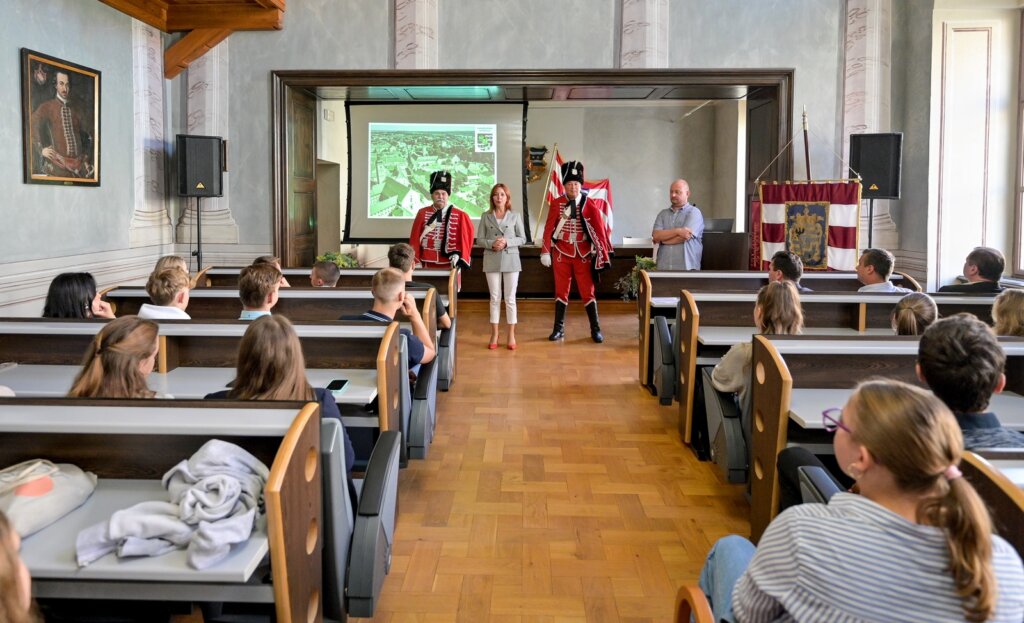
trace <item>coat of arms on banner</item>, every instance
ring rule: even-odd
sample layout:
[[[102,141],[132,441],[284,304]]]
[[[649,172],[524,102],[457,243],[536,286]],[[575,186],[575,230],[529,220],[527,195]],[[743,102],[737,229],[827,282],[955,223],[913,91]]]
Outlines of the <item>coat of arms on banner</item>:
[[[758,215],[760,238],[752,252],[753,259],[760,262],[762,270],[767,269],[770,259],[776,252],[788,250],[800,256],[806,270],[855,270],[858,257],[858,230],[861,187],[859,181],[823,181],[819,182],[776,183],[759,185],[760,210]]]
[[[827,269],[827,248],[826,227],[828,220],[828,203],[820,203],[792,202],[786,204],[787,214],[787,227],[788,235],[787,246],[789,251],[799,256],[807,269]]]

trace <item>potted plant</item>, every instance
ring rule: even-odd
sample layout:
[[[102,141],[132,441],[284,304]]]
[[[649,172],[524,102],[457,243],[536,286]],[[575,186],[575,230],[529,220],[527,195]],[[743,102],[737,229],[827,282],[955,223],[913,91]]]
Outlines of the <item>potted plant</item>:
[[[327,251],[316,257],[316,261],[326,261],[333,262],[338,265],[339,269],[360,267],[357,259],[352,253],[343,253]]]
[[[630,272],[615,282],[614,288],[621,293],[622,298],[625,302],[636,298],[638,294],[640,278],[639,274],[641,270],[654,270],[656,266],[655,258],[642,256],[635,256],[635,265]]]

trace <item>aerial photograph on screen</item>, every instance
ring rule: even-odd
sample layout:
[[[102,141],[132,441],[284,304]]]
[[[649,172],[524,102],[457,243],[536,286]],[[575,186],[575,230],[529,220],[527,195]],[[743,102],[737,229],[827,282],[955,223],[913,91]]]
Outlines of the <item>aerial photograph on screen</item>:
[[[489,208],[489,191],[496,182],[496,124],[371,123],[369,127],[369,189],[368,218],[412,218],[420,208],[430,204],[429,177],[434,170],[449,170],[453,177],[453,191],[449,202],[475,219]]]

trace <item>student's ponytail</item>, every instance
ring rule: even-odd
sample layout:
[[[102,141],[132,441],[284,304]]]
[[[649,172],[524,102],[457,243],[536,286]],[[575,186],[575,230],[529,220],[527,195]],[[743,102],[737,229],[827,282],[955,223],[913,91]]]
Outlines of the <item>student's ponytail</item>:
[[[963,478],[955,466],[937,478],[944,480],[949,478],[948,483],[938,485],[945,493],[927,499],[918,507],[919,519],[927,523],[941,528],[944,532],[950,555],[950,569],[958,595],[962,598],[965,620],[978,623],[989,620],[996,607],[997,589],[992,564],[992,524],[984,504],[972,485]]]
[[[101,344],[104,332],[100,331],[93,339],[85,356],[82,367],[75,379],[67,397],[94,397],[103,384],[104,372],[101,354]]]
[[[961,599],[965,619],[974,622],[987,621],[996,610],[997,590],[992,560],[992,524],[986,508],[972,485],[963,478],[958,468],[963,452],[962,434],[956,420],[948,408],[933,393],[893,380],[873,380],[859,384],[851,400],[856,412],[870,414],[869,424],[855,427],[854,440],[864,446],[873,457],[891,473],[899,490],[919,497],[917,522],[940,528],[944,533],[949,553],[949,572],[957,594]]]

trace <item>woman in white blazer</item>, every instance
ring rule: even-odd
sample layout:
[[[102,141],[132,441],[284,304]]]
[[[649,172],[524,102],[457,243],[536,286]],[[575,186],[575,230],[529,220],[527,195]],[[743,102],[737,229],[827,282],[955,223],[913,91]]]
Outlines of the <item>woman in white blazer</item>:
[[[490,321],[492,329],[488,348],[494,350],[498,345],[501,299],[504,294],[507,321],[509,326],[507,347],[511,350],[516,350],[515,327],[517,322],[516,291],[521,266],[519,248],[526,240],[522,218],[511,209],[511,196],[508,186],[499,182],[492,188],[490,196],[490,209],[481,216],[477,232],[476,244],[484,249],[483,268],[490,292]]]

